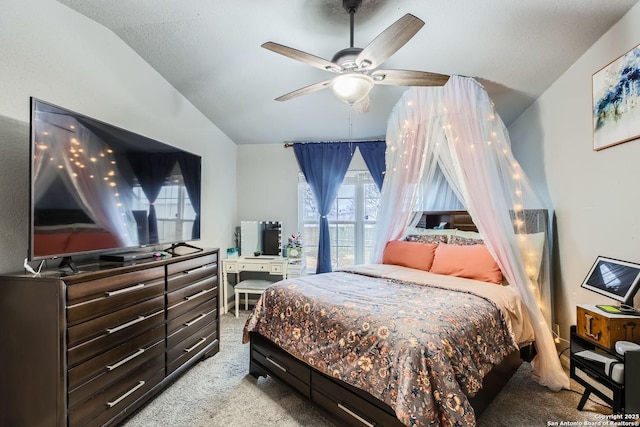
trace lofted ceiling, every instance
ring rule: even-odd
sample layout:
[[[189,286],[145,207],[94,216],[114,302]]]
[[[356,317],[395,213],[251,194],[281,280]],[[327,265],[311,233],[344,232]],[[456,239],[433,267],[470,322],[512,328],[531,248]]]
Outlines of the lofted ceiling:
[[[328,89],[283,102],[273,99],[294,90],[333,77],[329,73],[261,48],[263,42],[272,41],[330,60],[336,52],[349,46],[349,16],[342,6],[342,0],[264,0],[254,1],[220,0],[57,0],[110,29],[135,51],[237,144],[255,144],[302,140],[354,140],[385,136],[387,117],[406,87],[375,86],[370,95],[370,111],[361,115],[337,100]],[[425,21],[424,27],[405,45],[385,62],[382,68],[426,71],[474,77],[486,87],[507,127],[599,38],[639,0],[364,0],[355,17],[354,46],[363,48],[385,29],[408,12]],[[612,59],[623,52],[611,52]]]

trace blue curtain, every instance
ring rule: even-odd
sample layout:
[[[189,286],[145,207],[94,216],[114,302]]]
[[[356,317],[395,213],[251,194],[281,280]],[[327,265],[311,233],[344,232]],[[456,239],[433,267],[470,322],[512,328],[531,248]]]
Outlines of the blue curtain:
[[[327,216],[336,197],[339,188],[344,178],[352,157],[352,144],[344,143],[331,143],[295,143],[293,147],[299,165],[311,190],[319,210],[320,217],[319,226],[319,235],[318,258],[316,272],[318,274],[332,271],[331,262],[331,252],[329,228]]]
[[[386,143],[385,141],[371,141],[367,142],[363,142],[357,143],[358,148],[379,191],[382,189],[384,177],[384,173],[386,169],[385,161]]]
[[[127,158],[132,169],[142,189],[150,204],[148,217],[149,231],[149,243],[154,244],[159,243],[158,226],[156,213],[154,203],[172,170],[173,167],[176,163],[176,157],[174,153],[128,153]]]
[[[191,238],[194,240],[200,239],[200,228],[201,196],[201,157],[186,153],[182,153],[178,158],[179,163],[186,189],[193,208],[196,214],[192,230]]]

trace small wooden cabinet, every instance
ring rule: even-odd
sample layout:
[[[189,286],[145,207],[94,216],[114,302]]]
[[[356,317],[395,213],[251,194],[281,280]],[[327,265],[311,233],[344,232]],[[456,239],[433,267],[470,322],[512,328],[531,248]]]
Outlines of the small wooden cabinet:
[[[600,346],[610,350],[614,350],[615,343],[620,340],[634,342],[640,344],[640,317],[634,316],[607,313],[599,309],[594,305],[579,305],[577,308],[577,323],[576,328],[578,335]]]
[[[0,341],[4,347],[0,355],[0,425],[23,426],[94,426],[111,425],[120,421],[158,392],[178,375],[201,358],[215,354],[219,349],[219,295],[218,249],[173,258],[129,264],[102,262],[79,266],[80,273],[67,275],[57,271],[44,272],[41,276],[9,275],[0,277]]]

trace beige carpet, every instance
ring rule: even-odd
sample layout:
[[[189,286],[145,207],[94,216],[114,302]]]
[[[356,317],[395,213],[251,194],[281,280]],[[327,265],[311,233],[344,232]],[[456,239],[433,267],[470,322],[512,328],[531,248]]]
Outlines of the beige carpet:
[[[248,374],[249,346],[241,343],[241,335],[247,313],[243,312],[238,320],[230,313],[221,316],[221,350],[218,354],[195,365],[171,385],[122,424],[127,427],[166,427],[268,426],[281,427],[341,427],[286,387],[268,377],[257,380]],[[555,393],[535,383],[530,376],[530,364],[524,363],[505,388],[496,398],[478,421],[478,426],[484,427],[505,426],[546,426],[556,422],[560,425],[585,425],[586,421],[593,422],[603,421],[602,414],[610,414],[611,410],[589,400],[583,412],[575,410],[581,395],[567,390]],[[582,393],[582,388],[572,381],[571,389]]]

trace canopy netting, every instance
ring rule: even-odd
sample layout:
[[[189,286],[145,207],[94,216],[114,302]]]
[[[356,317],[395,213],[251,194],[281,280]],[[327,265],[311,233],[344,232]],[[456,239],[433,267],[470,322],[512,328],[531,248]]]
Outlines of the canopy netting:
[[[548,211],[534,191],[519,164],[513,157],[507,130],[483,87],[472,78],[453,76],[444,87],[414,87],[407,90],[391,112],[387,128],[386,170],[377,221],[375,244],[372,261],[380,263],[386,242],[401,238],[407,229],[415,225],[419,218],[415,213],[429,210],[466,209],[469,213],[506,279],[525,302],[534,329],[537,354],[532,363],[534,377],[540,384],[555,390],[569,387],[569,380],[561,365],[549,326],[551,321],[551,301]]]

